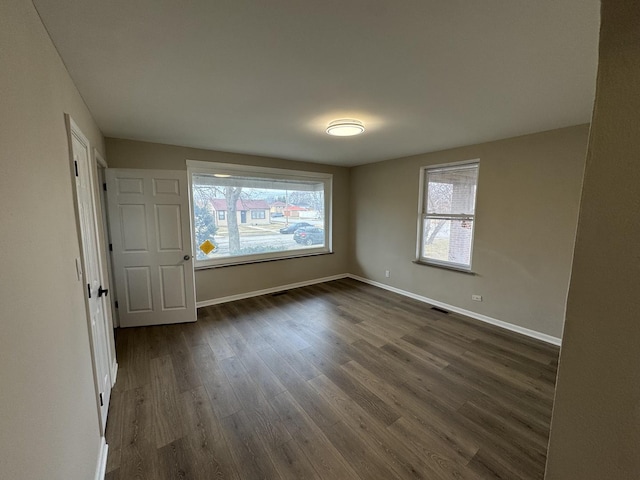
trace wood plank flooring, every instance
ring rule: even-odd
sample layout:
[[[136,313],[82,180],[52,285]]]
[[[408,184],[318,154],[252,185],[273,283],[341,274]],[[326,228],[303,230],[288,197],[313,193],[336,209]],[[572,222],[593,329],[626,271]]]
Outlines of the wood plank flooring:
[[[352,280],[346,279],[200,309],[198,323],[117,330],[118,379],[112,395],[106,436],[109,447],[107,480],[156,479],[381,479],[420,479],[449,480],[494,479],[523,480],[543,478],[557,364],[558,348],[456,315],[440,313],[419,302]]]

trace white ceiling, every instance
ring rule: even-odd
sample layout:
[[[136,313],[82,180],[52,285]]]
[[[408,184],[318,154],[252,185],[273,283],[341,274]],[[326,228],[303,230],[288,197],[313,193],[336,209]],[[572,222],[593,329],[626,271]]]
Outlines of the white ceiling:
[[[33,0],[70,73],[104,134],[108,136],[341,165],[355,165],[589,122],[594,97],[599,19],[599,0],[194,0],[187,2],[175,0]],[[330,120],[351,116],[363,121],[367,129],[362,136],[346,138],[330,137],[324,131]]]

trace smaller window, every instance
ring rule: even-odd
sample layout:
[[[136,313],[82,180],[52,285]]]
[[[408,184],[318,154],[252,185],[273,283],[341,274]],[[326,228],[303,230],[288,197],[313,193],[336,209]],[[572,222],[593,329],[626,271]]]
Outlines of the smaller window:
[[[422,184],[418,242],[418,261],[431,264],[445,266],[467,271],[471,269],[475,215],[475,209],[479,162],[475,162],[422,168]]]
[[[218,219],[221,220],[225,220],[225,213],[227,212],[223,211],[218,211]]]
[[[256,219],[265,219],[265,211],[263,210],[252,210],[251,213],[251,218],[255,220]]]

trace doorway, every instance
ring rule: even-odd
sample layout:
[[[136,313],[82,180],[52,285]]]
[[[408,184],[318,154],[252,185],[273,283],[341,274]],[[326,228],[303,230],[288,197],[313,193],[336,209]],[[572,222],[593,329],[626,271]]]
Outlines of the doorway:
[[[101,206],[97,192],[95,160],[91,156],[90,143],[70,116],[66,114],[66,118],[76,211],[81,257],[81,261],[78,267],[78,276],[83,282],[96,398],[101,435],[104,437],[113,376],[110,359],[112,354],[113,334],[105,300],[109,292],[108,284],[104,279],[104,267],[99,222]]]
[[[96,159],[97,175],[97,186],[99,190],[98,197],[100,204],[100,213],[101,211],[100,225],[102,228],[102,246],[107,258],[105,263],[108,285],[115,286],[113,271],[112,254],[111,256],[112,245],[109,232],[108,207],[106,176],[107,163],[96,149],[94,149],[94,158]],[[108,297],[108,305],[110,308],[111,329],[119,327],[119,323],[118,312],[116,308],[117,302],[117,293],[114,287],[111,293]],[[115,364],[115,347],[114,345],[112,364]]]

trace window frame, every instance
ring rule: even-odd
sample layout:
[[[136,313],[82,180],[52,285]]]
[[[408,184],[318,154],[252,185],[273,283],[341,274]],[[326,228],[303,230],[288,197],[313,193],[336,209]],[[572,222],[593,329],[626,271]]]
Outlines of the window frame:
[[[333,175],[329,173],[283,169],[270,167],[190,160],[186,159],[189,195],[189,214],[192,251],[195,270],[239,265],[333,253],[332,243],[333,217],[332,207],[333,201],[332,189],[333,185]],[[280,179],[306,181],[315,181],[324,184],[324,225],[325,237],[324,246],[307,247],[294,250],[279,251],[257,254],[230,256],[214,259],[198,260],[194,224],[193,189],[193,174],[200,174],[211,175],[218,174],[244,177],[251,176],[276,180]]]
[[[473,255],[475,240],[476,215],[480,169],[480,158],[471,160],[424,166],[420,168],[419,187],[419,194],[417,228],[416,259],[414,263],[457,271],[465,273],[474,273],[472,269],[473,261]],[[473,165],[477,166],[476,187],[474,202],[474,210],[473,214],[431,214],[427,213],[427,208],[426,201],[428,193],[428,187],[427,176],[429,171],[448,169],[453,169]],[[469,265],[455,262],[439,260],[424,256],[424,223],[427,218],[438,218],[450,220],[468,220],[472,221],[472,227],[470,243],[470,248]]]

